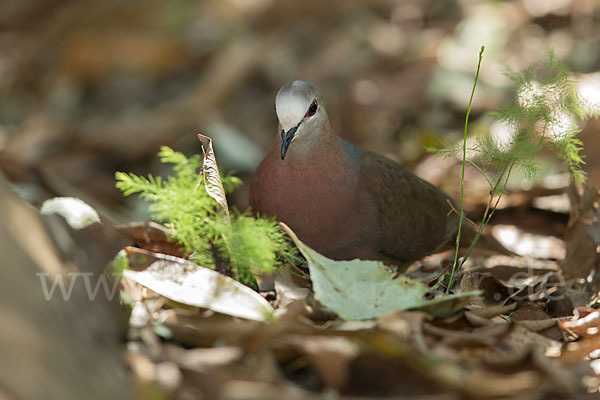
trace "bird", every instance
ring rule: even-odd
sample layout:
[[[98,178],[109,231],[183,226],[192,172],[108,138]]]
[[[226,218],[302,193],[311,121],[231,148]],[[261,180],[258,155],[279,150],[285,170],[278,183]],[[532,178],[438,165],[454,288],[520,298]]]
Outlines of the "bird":
[[[326,257],[336,260],[375,260],[397,266],[403,266],[441,250],[456,239],[459,219],[455,204],[446,193],[389,158],[362,148],[340,137],[333,130],[319,89],[315,84],[297,79],[282,86],[275,97],[275,109],[279,123],[279,130],[264,158],[253,174],[250,189],[250,205],[252,210],[260,215],[271,216],[288,225],[303,242]]]

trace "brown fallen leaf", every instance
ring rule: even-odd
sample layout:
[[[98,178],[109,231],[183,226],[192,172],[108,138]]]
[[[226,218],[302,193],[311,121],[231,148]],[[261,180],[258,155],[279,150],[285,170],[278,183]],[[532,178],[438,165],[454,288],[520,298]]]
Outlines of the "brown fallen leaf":
[[[483,307],[467,307],[470,314],[473,314],[483,318],[491,319],[492,318],[500,315],[509,313],[517,308],[517,303],[511,303],[506,305],[495,305]]]
[[[479,296],[475,297],[474,303],[483,307],[490,305],[496,305],[505,301],[511,296],[511,289],[499,280],[487,272],[480,272],[466,271],[461,280],[460,284],[463,291],[481,290],[483,293]]]
[[[419,350],[426,351],[427,348],[423,334],[423,323],[432,319],[431,315],[425,312],[413,311],[396,311],[379,318],[376,320],[378,327],[395,335],[400,339],[413,342]]]
[[[491,319],[485,318],[473,313],[469,311],[465,311],[464,315],[466,320],[473,326],[483,326],[488,325],[492,323]]]
[[[181,309],[170,309],[158,313],[162,322],[171,332],[173,339],[190,347],[210,347],[220,343],[225,345],[230,344],[240,345],[247,337],[251,337],[258,329],[260,323],[255,321],[245,321],[225,315],[216,313],[199,313]]]
[[[571,210],[566,237],[566,255],[561,265],[564,274],[567,279],[572,278],[580,278],[585,279],[593,271],[597,271],[600,264],[600,255],[599,251],[600,241],[600,190],[592,186],[579,187],[573,184],[569,189],[569,195],[571,202]]]
[[[527,352],[536,349],[544,350],[555,345],[559,342],[545,337],[538,333],[532,331],[518,324],[511,324],[510,332],[502,338],[501,344],[507,348],[512,352]]]
[[[299,277],[284,267],[274,272],[274,283],[276,295],[276,315],[280,315],[285,314],[292,303],[298,303],[302,304],[304,311],[302,314],[315,321],[326,321],[336,319],[337,315],[324,307],[315,299],[314,294],[310,288],[310,281],[303,277]]]
[[[558,359],[561,362],[568,365],[578,363],[587,358],[589,354],[600,349],[600,335],[588,336],[582,340],[576,342],[568,343],[562,351]]]
[[[165,345],[165,351],[168,358],[177,362],[182,367],[190,370],[194,370],[202,372],[216,372],[241,360],[243,355],[242,349],[236,346],[224,346],[209,348],[203,348],[185,349],[172,344]]]
[[[522,320],[517,322],[517,324],[524,327],[533,332],[539,332],[547,329],[553,327],[557,326],[558,320],[556,319],[546,319],[542,320]]]
[[[182,257],[186,255],[183,247],[177,244],[171,236],[174,233],[162,225],[152,221],[144,222],[132,222],[115,226],[117,230],[134,240],[136,245],[142,248],[153,252]]]
[[[475,369],[465,372],[462,382],[464,392],[474,399],[504,397],[512,396],[535,389],[539,386],[541,379],[540,373],[533,371],[526,371],[503,375]]]
[[[282,340],[288,345],[296,347],[299,352],[307,357],[308,361],[315,369],[320,378],[326,386],[334,389],[339,390],[346,386],[349,375],[349,365],[352,359],[359,355],[359,350],[356,344],[346,337],[337,336],[322,336],[297,335],[278,340],[278,346],[283,345]]]
[[[507,332],[510,328],[509,324],[504,324],[504,326],[496,325],[496,333],[489,335],[490,331],[485,334],[466,331],[460,331],[442,328],[429,323],[424,323],[423,328],[424,332],[439,337],[444,344],[457,347],[468,345],[488,346],[491,347],[496,343],[498,335]]]
[[[558,324],[562,329],[570,333],[574,333],[579,336],[594,335],[598,334],[600,331],[600,311],[592,311],[583,317],[579,318],[575,317],[568,321],[562,321]]]

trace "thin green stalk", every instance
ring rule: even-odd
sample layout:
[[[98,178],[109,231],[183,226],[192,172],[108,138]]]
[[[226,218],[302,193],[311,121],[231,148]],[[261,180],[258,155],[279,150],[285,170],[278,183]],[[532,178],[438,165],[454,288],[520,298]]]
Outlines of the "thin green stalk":
[[[540,79],[539,90],[534,91],[530,104],[522,105],[517,101],[510,106],[502,108],[495,113],[496,120],[503,121],[518,129],[513,138],[513,147],[510,154],[500,154],[505,152],[495,147],[488,141],[479,141],[479,157],[496,169],[500,168],[501,172],[493,183],[481,169],[473,162],[474,167],[480,170],[490,185],[490,197],[475,237],[462,258],[458,258],[460,241],[463,233],[462,226],[464,219],[464,185],[466,161],[466,140],[467,126],[471,108],[471,103],[477,83],[484,47],[481,47],[477,72],[466,115],[463,143],[463,158],[460,195],[460,215],[454,260],[447,290],[450,291],[455,281],[455,276],[471,253],[498,207],[514,167],[519,167],[529,174],[535,173],[532,159],[538,155],[544,145],[548,147],[561,158],[574,175],[582,176],[580,166],[583,161],[579,153],[581,149],[581,142],[572,136],[578,131],[564,130],[564,138],[557,141],[544,134],[550,126],[556,124],[554,113],[564,113],[571,116],[577,115],[585,119],[581,112],[583,104],[574,93],[565,68],[561,63],[558,72],[551,52],[546,67],[548,74]],[[521,88],[538,81],[533,70],[527,70],[520,73],[509,73],[510,79]],[[597,115],[597,111],[589,115]]]
[[[465,178],[466,156],[468,122],[475,90],[478,80],[482,58],[485,46],[482,46],[480,50],[477,68],[474,83],[469,101],[465,119],[463,141],[463,151],[460,196],[460,214],[458,230],[456,241],[456,249],[449,282],[447,289],[448,292],[453,285],[455,277],[456,268],[458,264],[458,258],[461,234],[462,230],[462,225],[464,217],[464,184]]]
[[[490,192],[490,198],[487,205],[482,217],[482,221],[485,222],[487,219],[489,222],[488,215],[490,210],[496,207],[502,194],[505,189],[507,181],[504,185],[503,189],[500,193],[499,197],[497,199],[496,203],[492,208],[492,203],[494,199],[494,194],[498,192],[498,188],[504,177],[507,170],[508,169],[512,170],[514,164],[514,160],[510,165],[505,165],[500,173],[496,182],[493,186],[490,182],[491,191]],[[480,225],[479,230],[483,231],[484,225],[483,228]],[[507,178],[510,174],[510,171]]]
[[[469,164],[479,171],[484,178],[489,183],[487,184],[491,187],[493,187],[492,181],[490,179],[483,169],[476,164],[476,163],[471,160],[468,160]]]
[[[507,185],[510,175],[515,164],[514,160],[508,168],[508,172],[506,172],[506,176],[504,180],[503,189],[498,195],[495,204],[491,207],[489,207],[493,198],[491,198],[481,223],[479,227],[478,231],[469,247],[462,258],[462,261],[459,267],[466,261],[475,247],[485,228],[488,224],[497,208],[498,205]],[[496,184],[495,188],[496,190],[501,181],[507,168],[505,167]]]

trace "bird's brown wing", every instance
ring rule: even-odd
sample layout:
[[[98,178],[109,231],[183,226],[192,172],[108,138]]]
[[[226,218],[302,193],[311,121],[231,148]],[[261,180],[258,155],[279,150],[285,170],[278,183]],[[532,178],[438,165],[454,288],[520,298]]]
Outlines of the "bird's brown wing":
[[[404,261],[417,260],[439,249],[448,243],[455,234],[458,221],[456,213],[452,211],[451,200],[443,191],[418,177],[389,158],[356,147],[360,172],[361,188],[365,191],[361,195],[367,201],[375,202],[378,216],[379,234],[379,250],[383,256]]]

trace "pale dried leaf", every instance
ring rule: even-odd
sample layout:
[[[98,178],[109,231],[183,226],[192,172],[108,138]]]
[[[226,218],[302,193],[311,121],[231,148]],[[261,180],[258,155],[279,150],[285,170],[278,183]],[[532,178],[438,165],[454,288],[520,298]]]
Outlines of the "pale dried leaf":
[[[212,139],[199,133],[197,136],[202,145],[203,155],[203,162],[202,171],[204,178],[204,184],[208,193],[217,203],[219,207],[229,219],[229,211],[225,194],[212,144]]]
[[[186,260],[171,256],[154,253],[155,260],[149,267],[142,271],[124,270],[124,276],[144,286],[161,295],[177,302],[193,306],[207,308],[217,312],[252,320],[267,321],[273,319],[273,308],[261,295],[244,285],[232,279],[213,270],[201,267]]]

